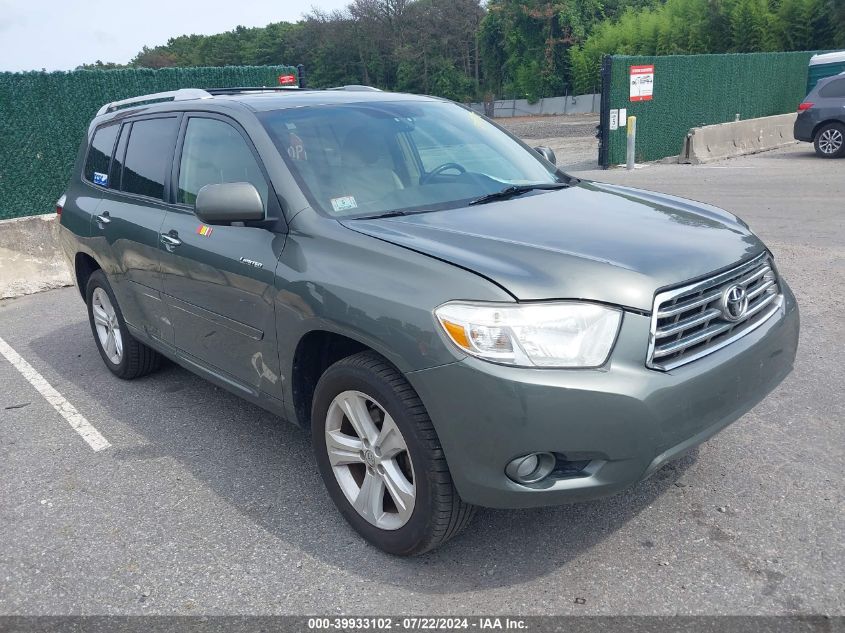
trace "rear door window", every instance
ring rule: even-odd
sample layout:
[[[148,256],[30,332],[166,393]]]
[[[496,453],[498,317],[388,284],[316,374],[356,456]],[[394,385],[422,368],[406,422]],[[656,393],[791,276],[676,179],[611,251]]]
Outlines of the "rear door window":
[[[121,189],[122,191],[158,199],[164,198],[166,176],[170,168],[178,127],[178,120],[174,117],[142,120],[136,121],[132,124],[124,161]]]
[[[112,153],[120,125],[110,125],[96,129],[87,156],[84,171],[84,178],[88,181],[106,188],[109,184],[109,169]]]

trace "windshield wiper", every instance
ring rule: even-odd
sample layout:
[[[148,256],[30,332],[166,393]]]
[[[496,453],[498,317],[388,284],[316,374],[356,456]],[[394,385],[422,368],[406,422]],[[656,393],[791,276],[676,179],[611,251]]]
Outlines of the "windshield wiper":
[[[484,195],[470,201],[467,205],[475,205],[505,199],[535,190],[557,190],[570,187],[573,183],[536,183],[534,184],[513,185],[505,188],[499,191]],[[406,216],[418,214],[436,210],[437,209],[423,209],[412,211],[398,209],[377,214],[354,217],[348,219],[357,220],[368,220],[389,218]]]
[[[566,183],[536,183],[538,184],[518,185],[509,186],[499,191],[485,195],[475,199],[468,203],[470,205],[482,204],[494,201],[507,199],[516,196],[535,190],[555,190],[569,187],[570,185]]]
[[[379,219],[412,215],[419,212],[411,212],[403,210],[396,210],[374,215],[363,216],[359,216],[351,219],[362,219],[364,220]]]

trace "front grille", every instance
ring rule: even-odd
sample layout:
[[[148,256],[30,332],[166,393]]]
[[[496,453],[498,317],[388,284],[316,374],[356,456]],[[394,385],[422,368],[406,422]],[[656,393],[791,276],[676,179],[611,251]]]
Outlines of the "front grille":
[[[656,295],[651,321],[651,333],[647,361],[648,368],[667,371],[711,353],[756,329],[780,308],[782,299],[775,270],[769,255],[764,253],[753,260],[705,280]],[[742,292],[735,287],[744,290],[748,307],[742,313]]]

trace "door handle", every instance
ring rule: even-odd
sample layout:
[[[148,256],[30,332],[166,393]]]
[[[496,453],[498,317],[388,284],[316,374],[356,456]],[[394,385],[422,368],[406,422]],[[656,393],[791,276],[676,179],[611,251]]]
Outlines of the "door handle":
[[[100,229],[104,229],[106,225],[111,222],[110,215],[108,211],[104,211],[101,215],[94,216]]]
[[[161,243],[169,250],[182,244],[182,240],[178,238],[174,231],[170,234],[161,234],[160,239]]]

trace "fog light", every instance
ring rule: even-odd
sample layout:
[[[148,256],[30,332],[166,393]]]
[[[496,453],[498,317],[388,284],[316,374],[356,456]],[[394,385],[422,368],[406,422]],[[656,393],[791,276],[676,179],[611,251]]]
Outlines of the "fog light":
[[[553,471],[556,461],[554,456],[550,453],[534,453],[519,457],[511,461],[506,467],[505,471],[508,477],[518,483],[523,484],[527,484],[539,482],[546,477]]]

